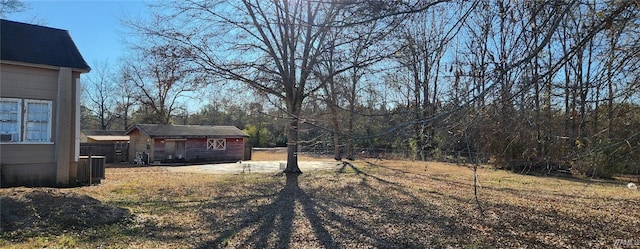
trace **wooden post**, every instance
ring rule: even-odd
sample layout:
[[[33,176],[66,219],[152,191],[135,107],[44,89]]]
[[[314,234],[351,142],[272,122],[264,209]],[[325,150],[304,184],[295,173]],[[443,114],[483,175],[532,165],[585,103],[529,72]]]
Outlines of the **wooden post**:
[[[88,182],[89,180],[89,186],[93,185],[92,184],[92,156],[91,147],[89,147],[89,155],[88,159],[89,163],[88,162],[89,167],[88,171],[89,173],[89,177]]]

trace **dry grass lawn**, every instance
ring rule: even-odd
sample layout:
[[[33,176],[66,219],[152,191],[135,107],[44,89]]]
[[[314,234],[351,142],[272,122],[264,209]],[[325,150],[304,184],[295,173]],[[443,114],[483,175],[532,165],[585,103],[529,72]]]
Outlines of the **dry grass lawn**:
[[[0,246],[6,248],[542,248],[640,248],[640,191],[627,189],[624,182],[526,176],[484,168],[479,170],[479,199],[484,215],[480,212],[473,195],[473,171],[466,167],[440,163],[365,159],[347,163],[338,171],[314,172],[288,178],[282,175],[264,174],[221,175],[186,173],[172,173],[161,167],[129,167],[107,168],[106,179],[100,185],[70,189],[26,188],[0,189],[2,226]],[[257,152],[252,160],[284,160],[285,155],[280,153]],[[299,160],[317,160],[303,155]]]

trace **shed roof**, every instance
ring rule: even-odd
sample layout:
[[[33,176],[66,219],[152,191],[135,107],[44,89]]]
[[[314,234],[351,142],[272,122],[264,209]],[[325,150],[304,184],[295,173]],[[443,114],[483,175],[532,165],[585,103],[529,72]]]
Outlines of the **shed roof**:
[[[125,135],[129,135],[132,131],[137,129],[150,137],[250,137],[246,133],[234,126],[218,126],[196,125],[169,125],[147,124],[137,124],[126,132]]]
[[[82,130],[81,132],[85,134],[87,136],[120,136],[124,135],[126,131],[124,130]]]
[[[0,19],[0,59],[10,61],[35,64],[43,65],[67,67],[89,72],[90,68],[80,53],[67,30],[35,25]]]
[[[125,136],[105,135],[91,135],[86,137],[94,141],[129,141],[130,139],[130,137],[129,136]]]

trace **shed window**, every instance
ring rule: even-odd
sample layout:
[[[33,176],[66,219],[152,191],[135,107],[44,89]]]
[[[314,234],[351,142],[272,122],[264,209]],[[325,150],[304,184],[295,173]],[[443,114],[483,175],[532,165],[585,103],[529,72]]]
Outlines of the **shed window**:
[[[21,101],[18,99],[0,98],[0,142],[20,142],[20,128],[21,106]]]
[[[208,139],[207,142],[207,149],[210,150],[225,150],[226,148],[226,144],[225,139]]]

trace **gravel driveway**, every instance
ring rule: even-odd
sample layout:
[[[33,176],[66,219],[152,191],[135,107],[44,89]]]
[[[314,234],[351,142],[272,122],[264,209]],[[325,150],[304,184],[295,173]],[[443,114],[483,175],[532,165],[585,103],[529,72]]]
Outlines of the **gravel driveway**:
[[[199,173],[222,174],[262,173],[274,173],[281,172],[286,165],[286,161],[243,161],[245,162],[230,163],[210,164],[186,166],[175,166],[167,167],[168,170],[174,172],[190,172]],[[299,168],[304,172],[323,170],[334,170],[338,169],[344,165],[340,162],[322,161],[298,161]]]

